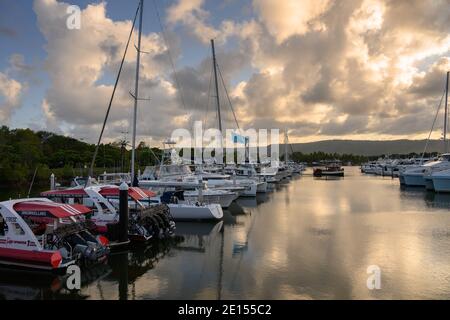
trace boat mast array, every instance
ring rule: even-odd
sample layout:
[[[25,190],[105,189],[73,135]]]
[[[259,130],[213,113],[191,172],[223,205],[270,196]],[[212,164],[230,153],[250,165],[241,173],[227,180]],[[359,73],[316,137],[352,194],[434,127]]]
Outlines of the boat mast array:
[[[135,158],[136,136],[136,130],[137,114],[139,91],[139,76],[140,64],[141,42],[142,29],[143,11],[143,7],[144,1],[140,0],[140,12],[139,23],[138,40],[138,44],[136,48],[137,52],[136,68],[135,87],[135,91],[133,96],[134,100],[133,122],[132,133],[132,145],[131,166],[131,176],[134,183],[135,177]]]

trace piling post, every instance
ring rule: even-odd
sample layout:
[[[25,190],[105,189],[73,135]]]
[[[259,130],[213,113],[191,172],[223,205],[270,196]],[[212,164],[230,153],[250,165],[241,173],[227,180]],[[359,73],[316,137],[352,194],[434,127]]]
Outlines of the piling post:
[[[55,190],[56,188],[55,179],[55,175],[52,173],[50,177],[50,190]]]
[[[205,183],[204,182],[200,182],[198,197],[198,201],[201,203],[203,203],[203,190],[205,186]]]
[[[128,212],[128,189],[129,189],[128,185],[124,182],[120,185],[119,190],[119,211],[120,209],[119,216],[119,241],[123,243],[128,241],[128,221],[129,217]]]

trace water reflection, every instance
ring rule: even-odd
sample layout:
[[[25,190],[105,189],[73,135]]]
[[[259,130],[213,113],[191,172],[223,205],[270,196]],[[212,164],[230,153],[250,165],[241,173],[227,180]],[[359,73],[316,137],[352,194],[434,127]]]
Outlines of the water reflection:
[[[346,168],[346,178],[338,180],[315,179],[307,173],[302,177],[276,186],[272,192],[250,199],[241,198],[224,212],[224,220],[217,223],[177,223],[176,238],[166,242],[156,242],[151,246],[111,256],[105,275],[85,281],[80,292],[70,293],[59,285],[59,280],[16,276],[0,276],[0,296],[9,299],[270,299],[365,299],[449,298],[450,294],[450,213],[450,194],[436,194],[417,189],[400,188],[397,179],[361,175],[356,168]],[[382,272],[382,290],[367,290],[367,269],[371,265],[378,265]]]
[[[121,300],[136,299],[136,283],[158,264],[165,256],[169,254],[172,248],[174,248],[185,240],[183,236],[175,236],[177,237],[156,241],[149,246],[138,247],[127,251],[111,254],[109,261],[112,271],[110,275],[106,280],[114,282],[118,284],[118,299]],[[131,294],[129,288],[130,284],[131,286]]]
[[[449,209],[450,207],[450,194],[448,193],[425,192],[425,194],[424,198],[427,205],[428,206],[432,208],[438,208]]]
[[[67,289],[66,284],[67,276],[63,275],[58,275],[45,272],[22,270],[19,271],[8,268],[0,268],[0,300],[38,300],[69,299],[85,299],[90,296],[83,294],[82,290],[97,281],[100,281],[111,273],[111,269],[109,265],[105,264],[101,264],[87,268],[83,268],[81,274],[81,291],[72,291]]]
[[[220,233],[223,227],[223,222],[221,221],[217,223],[194,223],[185,222],[177,223],[177,228],[176,233],[183,236],[184,241],[177,245],[176,249],[180,250],[193,251],[204,253],[206,247],[210,245]]]

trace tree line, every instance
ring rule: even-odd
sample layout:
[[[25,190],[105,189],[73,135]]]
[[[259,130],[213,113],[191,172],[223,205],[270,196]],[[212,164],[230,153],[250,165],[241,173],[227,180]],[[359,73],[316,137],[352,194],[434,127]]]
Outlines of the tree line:
[[[365,156],[349,154],[327,153],[320,151],[307,154],[300,152],[295,152],[289,155],[289,159],[298,162],[306,163],[311,164],[316,162],[325,161],[334,161],[334,160],[342,162],[344,164],[350,163],[353,165],[358,165],[362,163],[366,162],[370,159]]]
[[[387,157],[391,159],[404,159],[421,158],[423,154],[416,153],[414,152],[406,154],[394,154],[386,155],[366,156],[350,154],[327,153],[319,151],[314,153],[305,154],[301,152],[295,152],[289,155],[290,159],[299,162],[311,164],[316,162],[325,161],[332,161],[334,160],[342,162],[344,164],[350,163],[353,165],[359,165],[366,162],[371,161],[375,161],[381,158]],[[437,152],[432,152],[430,153],[424,153],[423,156],[425,158],[431,158],[439,156]]]
[[[29,129],[11,129],[6,126],[0,126],[0,186],[25,185],[30,183],[35,173],[35,184],[47,183],[52,172],[59,180],[68,180],[76,176],[86,176],[95,150],[95,145],[69,137],[45,131],[33,131]],[[94,171],[95,176],[105,171],[110,172],[130,172],[131,151],[127,147],[129,142],[122,140],[118,140],[114,142],[100,145],[98,155],[96,159]],[[349,163],[356,165],[372,160],[377,160],[379,156],[365,156],[350,154],[327,153],[319,151],[307,154],[300,152],[294,152],[288,157],[292,160],[310,164],[324,160],[337,160],[345,164]],[[136,164],[142,170],[147,165],[154,165],[158,163],[163,151],[158,148],[151,148],[141,141],[136,148]],[[412,153],[407,155],[391,155],[391,158],[404,158],[421,157],[419,154]],[[436,156],[436,153],[425,154],[426,157]]]
[[[39,131],[35,132],[29,129],[11,129],[3,125],[0,129],[0,186],[7,186],[29,184],[36,171],[35,183],[47,183],[52,172],[60,179],[67,180],[75,176],[87,175],[88,171],[95,149],[95,145],[72,138],[45,131]],[[126,148],[127,141],[116,141],[114,142],[100,145],[98,155],[96,159],[94,173],[98,174],[105,171],[112,172],[128,172],[130,168],[131,151]],[[160,157],[162,151],[157,148],[151,148],[141,141],[136,149],[136,164],[142,168],[146,165],[153,165],[157,162],[156,157]]]

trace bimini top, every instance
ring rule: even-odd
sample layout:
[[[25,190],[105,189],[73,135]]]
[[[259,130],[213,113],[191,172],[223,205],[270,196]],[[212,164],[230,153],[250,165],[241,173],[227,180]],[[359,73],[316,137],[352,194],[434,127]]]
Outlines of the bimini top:
[[[144,190],[140,188],[136,187],[131,187],[127,190],[129,195],[133,200],[137,201],[153,197],[157,194],[153,192],[148,190]],[[118,197],[120,192],[119,187],[107,186],[109,187],[104,187],[100,189],[100,194],[106,197]]]
[[[41,217],[66,218],[76,216],[88,214],[92,212],[92,210],[85,206],[76,204],[71,205],[51,202],[37,201],[23,201],[17,203],[13,205],[13,209],[21,215]]]
[[[70,188],[68,189],[54,190],[46,191],[41,193],[41,196],[46,197],[72,197],[87,197],[87,194],[84,189],[80,188]]]
[[[68,197],[72,198],[83,197],[88,197],[88,195],[84,189],[80,188],[68,188],[70,189],[56,190],[47,191],[41,193],[41,196],[53,198],[58,197]],[[136,201],[142,200],[151,197],[155,197],[156,193],[136,187],[130,187],[128,190],[129,197]],[[120,191],[118,186],[108,185],[109,186],[91,187],[87,187],[98,189],[99,194],[105,197],[118,197]]]

